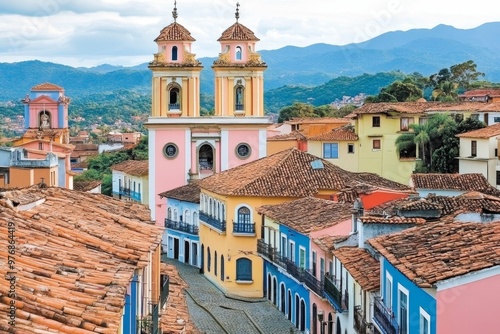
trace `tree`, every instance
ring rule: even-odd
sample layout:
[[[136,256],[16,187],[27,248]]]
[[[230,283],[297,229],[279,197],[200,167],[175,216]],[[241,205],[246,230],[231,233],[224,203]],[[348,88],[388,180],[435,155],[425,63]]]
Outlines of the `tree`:
[[[460,64],[454,65],[450,67],[451,76],[450,81],[454,82],[460,87],[467,89],[470,87],[473,82],[477,81],[479,77],[484,77],[485,75],[484,73],[477,71],[477,66],[472,59]]]
[[[434,88],[438,87],[442,82],[449,81],[452,75],[449,69],[447,68],[443,68],[436,74],[432,74],[429,78],[429,85]]]
[[[448,81],[443,81],[433,90],[432,94],[433,100],[439,101],[446,102],[456,101],[458,94],[457,92],[458,84]]]
[[[309,104],[297,102],[294,102],[292,106],[288,106],[281,109],[279,112],[278,122],[280,123],[289,120],[293,118],[312,117],[319,117],[314,111],[314,107]]]
[[[378,100],[381,102],[406,102],[411,100],[415,100],[423,96],[423,91],[417,86],[413,83],[409,82],[396,81],[388,86],[382,89],[378,96]]]

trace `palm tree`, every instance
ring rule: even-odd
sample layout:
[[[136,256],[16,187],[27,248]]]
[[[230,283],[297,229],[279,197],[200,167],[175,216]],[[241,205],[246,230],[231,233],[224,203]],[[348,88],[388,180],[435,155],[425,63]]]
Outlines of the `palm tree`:
[[[426,149],[432,139],[430,133],[431,129],[428,121],[422,123],[418,124],[410,124],[411,132],[404,133],[396,138],[395,144],[399,152],[407,152],[420,149],[422,150],[422,154],[421,158],[424,166],[428,165],[427,155],[427,151]]]
[[[443,81],[433,90],[432,95],[432,96],[434,100],[445,101],[456,101],[458,94],[457,92],[458,84],[453,82],[447,81]]]

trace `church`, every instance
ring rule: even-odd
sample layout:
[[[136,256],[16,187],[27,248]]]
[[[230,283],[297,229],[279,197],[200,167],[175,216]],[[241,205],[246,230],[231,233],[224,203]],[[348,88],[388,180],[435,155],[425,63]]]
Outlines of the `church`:
[[[236,8],[235,22],[222,32],[219,40],[221,51],[212,65],[215,83],[215,109],[212,115],[200,115],[200,72],[204,67],[191,51],[195,39],[187,29],[178,22],[178,13],[176,3],[172,12],[173,22],[161,30],[155,41],[158,48],[153,60],[148,64],[152,74],[152,114],[145,125],[148,129],[149,143],[149,175],[150,181],[149,194],[152,219],[162,224],[167,215],[163,200],[157,194],[186,185],[191,182],[266,156],[266,144],[267,128],[271,123],[270,119],[264,116],[264,72],[267,66],[256,51],[256,45],[259,40],[251,30],[239,22],[239,3]]]

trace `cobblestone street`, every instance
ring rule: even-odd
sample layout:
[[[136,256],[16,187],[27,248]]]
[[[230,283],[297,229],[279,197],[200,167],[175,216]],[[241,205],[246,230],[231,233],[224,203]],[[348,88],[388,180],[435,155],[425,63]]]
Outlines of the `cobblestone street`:
[[[253,300],[247,300],[228,298],[215,286],[202,275],[200,275],[198,269],[164,257],[162,261],[168,266],[174,266],[178,270],[174,270],[186,284],[180,284],[185,287],[184,298],[184,304],[187,303],[188,319],[181,319],[187,323],[185,333],[190,334],[194,333],[217,334],[223,333],[232,334],[278,334],[301,333],[285,317],[281,312],[265,299]],[[176,303],[170,303],[164,316],[175,322],[170,313],[178,311]],[[180,333],[180,331],[169,331],[168,324],[163,323],[164,333]],[[180,296],[169,296],[169,299],[176,298]],[[171,282],[176,280],[171,278]]]

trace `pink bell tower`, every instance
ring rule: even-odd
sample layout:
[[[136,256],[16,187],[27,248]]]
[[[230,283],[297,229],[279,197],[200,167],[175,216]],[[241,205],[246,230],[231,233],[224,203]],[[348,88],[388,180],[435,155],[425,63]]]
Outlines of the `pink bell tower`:
[[[239,23],[239,7],[236,12],[236,22],[223,32],[219,40],[223,51],[213,65],[215,76],[215,108],[213,116],[200,116],[200,73],[203,67],[191,52],[191,45],[195,40],[187,29],[177,22],[178,14],[174,1],[173,22],[161,30],[160,34],[155,40],[159,49],[148,66],[152,72],[152,113],[145,125],[148,129],[149,139],[149,194],[152,219],[162,226],[166,213],[164,202],[157,194],[185,185],[192,180],[204,178],[213,174],[266,156],[266,129],[271,123],[269,118],[264,116],[263,101],[263,73],[267,66],[255,51],[255,45],[258,40],[252,31]]]

